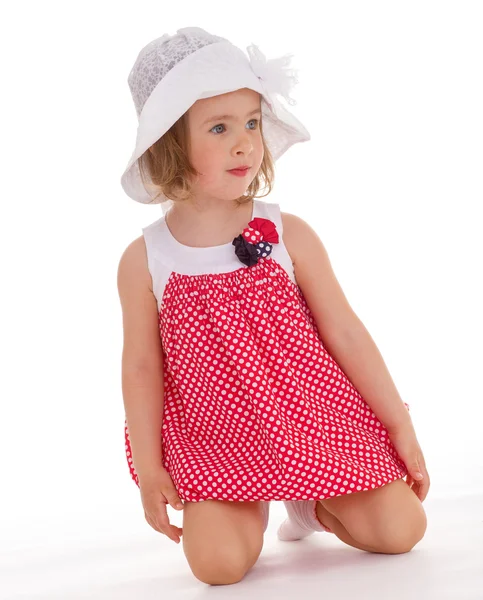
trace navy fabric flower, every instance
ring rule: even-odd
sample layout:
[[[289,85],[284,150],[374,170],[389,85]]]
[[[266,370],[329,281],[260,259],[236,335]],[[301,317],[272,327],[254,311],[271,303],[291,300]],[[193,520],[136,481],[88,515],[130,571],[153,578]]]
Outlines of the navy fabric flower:
[[[256,246],[247,242],[245,238],[240,234],[232,242],[235,247],[235,253],[238,257],[242,263],[248,266],[252,266],[258,262],[258,252]]]

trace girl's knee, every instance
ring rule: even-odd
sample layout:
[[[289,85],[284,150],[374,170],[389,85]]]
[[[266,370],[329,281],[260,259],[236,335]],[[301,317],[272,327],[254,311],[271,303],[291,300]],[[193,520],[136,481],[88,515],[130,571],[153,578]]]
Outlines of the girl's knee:
[[[189,565],[194,576],[199,580],[205,583],[213,585],[227,585],[236,583],[242,580],[252,566],[253,561],[249,560],[245,552],[236,552],[234,548],[230,549],[224,548],[218,548],[213,551],[204,551],[198,555],[187,557]]]
[[[363,540],[378,552],[390,554],[399,554],[406,553],[412,550],[417,543],[421,541],[425,534],[427,527],[427,519],[424,510],[420,504],[414,503],[399,514],[391,515],[390,518],[373,518],[371,529],[365,529],[369,539]]]
[[[427,519],[424,510],[415,510],[404,518],[396,521],[393,526],[388,526],[385,531],[381,536],[380,545],[384,552],[394,554],[406,553],[412,550],[416,544],[420,542],[425,534],[427,526]]]
[[[206,501],[198,503],[186,503],[183,523],[183,549],[194,576],[201,581],[213,585],[230,584],[239,582],[256,562],[263,548],[263,534],[260,507],[254,504],[232,503],[217,501]]]
[[[426,515],[423,506],[417,497],[404,481],[398,480],[383,487],[370,491],[335,498],[325,502],[324,507],[336,517],[354,540],[376,552],[396,554],[409,552],[424,536],[427,525]]]

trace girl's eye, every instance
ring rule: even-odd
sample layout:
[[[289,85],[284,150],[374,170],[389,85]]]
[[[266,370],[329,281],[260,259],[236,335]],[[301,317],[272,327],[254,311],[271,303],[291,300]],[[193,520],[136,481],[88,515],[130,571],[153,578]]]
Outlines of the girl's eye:
[[[209,131],[212,131],[218,127],[224,127],[224,124],[219,124],[215,126]],[[258,119],[251,119],[249,122],[253,121],[257,123],[257,126],[259,121]],[[215,132],[218,133],[223,133],[221,132]]]

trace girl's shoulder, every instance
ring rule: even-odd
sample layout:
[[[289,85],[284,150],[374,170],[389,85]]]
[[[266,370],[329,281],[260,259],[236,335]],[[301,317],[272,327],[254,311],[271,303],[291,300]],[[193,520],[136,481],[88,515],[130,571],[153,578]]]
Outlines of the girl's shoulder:
[[[152,280],[148,264],[148,256],[145,239],[144,235],[140,235],[130,243],[124,250],[119,262],[118,269],[118,287],[126,288],[130,286],[135,286],[139,288],[143,288],[152,292]]]
[[[283,236],[283,242],[292,260],[293,265],[296,261],[297,251],[301,246],[305,238],[312,230],[306,221],[294,214],[280,211],[280,215],[282,224]]]

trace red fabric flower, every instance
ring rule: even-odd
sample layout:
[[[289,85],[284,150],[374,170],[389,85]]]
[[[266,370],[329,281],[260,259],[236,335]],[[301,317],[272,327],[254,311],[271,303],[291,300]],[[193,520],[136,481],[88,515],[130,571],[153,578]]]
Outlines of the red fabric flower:
[[[276,229],[275,225],[271,220],[257,217],[251,221],[248,225],[262,234],[262,240],[272,243],[279,243],[279,235]]]

